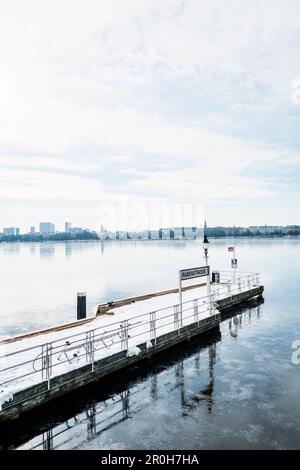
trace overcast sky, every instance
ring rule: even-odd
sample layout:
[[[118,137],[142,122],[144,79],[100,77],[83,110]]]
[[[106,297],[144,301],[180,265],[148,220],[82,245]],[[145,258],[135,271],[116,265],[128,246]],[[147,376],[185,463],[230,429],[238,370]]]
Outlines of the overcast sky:
[[[99,229],[102,222],[108,228],[140,229],[144,226],[201,225],[205,216],[209,225],[300,224],[300,0],[36,0],[0,0],[0,226],[19,226],[24,230],[40,221],[53,221],[59,230],[67,219],[75,225]]]

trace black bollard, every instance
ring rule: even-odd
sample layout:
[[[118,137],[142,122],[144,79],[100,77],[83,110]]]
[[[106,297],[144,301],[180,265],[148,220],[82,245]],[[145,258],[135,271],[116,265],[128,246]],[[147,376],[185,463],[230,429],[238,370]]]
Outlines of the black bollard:
[[[77,293],[77,320],[83,319],[86,318],[86,293],[84,292],[80,292],[82,293]]]
[[[213,271],[212,274],[212,281],[213,285],[215,283],[220,283],[220,273],[216,271]]]

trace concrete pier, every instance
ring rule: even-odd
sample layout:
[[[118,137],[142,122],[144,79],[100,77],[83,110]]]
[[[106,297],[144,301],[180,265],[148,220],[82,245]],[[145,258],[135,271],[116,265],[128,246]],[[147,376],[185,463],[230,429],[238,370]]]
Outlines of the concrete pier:
[[[154,312],[140,314],[126,320],[119,320],[118,325],[106,323],[102,328],[106,327],[101,334],[95,329],[86,330],[87,325],[83,324],[84,329],[80,339],[72,339],[72,329],[69,329],[69,335],[63,338],[55,339],[45,345],[39,344],[23,351],[41,347],[42,354],[31,361],[36,374],[42,372],[42,378],[36,383],[18,389],[9,396],[7,400],[2,402],[0,413],[0,421],[15,419],[25,412],[89,383],[99,380],[122,369],[130,367],[147,358],[148,359],[173,346],[188,340],[195,336],[219,330],[219,325],[223,315],[229,310],[248,301],[253,298],[262,296],[264,289],[262,285],[257,284],[254,279],[250,282],[249,275],[243,285],[239,284],[234,288],[230,284],[222,286],[223,292],[221,296],[219,286],[215,287],[214,295],[220,298],[212,299],[203,298],[187,301],[185,310],[186,314],[179,311],[176,305],[161,309],[162,314],[172,307],[172,313],[161,317],[163,319],[169,317],[171,322],[162,324],[160,331],[158,325],[159,316]],[[54,374],[55,360],[60,355],[68,353],[72,349],[74,358],[84,356],[85,364],[80,363],[71,370]],[[138,297],[99,306],[98,312],[101,316],[104,312],[107,318],[110,310],[114,308],[114,316],[118,318],[118,309],[131,304],[136,304]],[[103,342],[103,354],[95,355],[97,341]],[[111,337],[117,337],[120,345],[118,352]],[[109,351],[105,349],[109,340],[113,345]],[[71,342],[78,343],[76,352]],[[141,340],[133,340],[136,331],[136,337],[140,336]],[[0,388],[2,387],[0,369]],[[13,357],[14,352],[7,354]],[[79,351],[82,347],[84,355]],[[159,297],[158,293],[151,296]],[[166,325],[171,325],[168,330]]]

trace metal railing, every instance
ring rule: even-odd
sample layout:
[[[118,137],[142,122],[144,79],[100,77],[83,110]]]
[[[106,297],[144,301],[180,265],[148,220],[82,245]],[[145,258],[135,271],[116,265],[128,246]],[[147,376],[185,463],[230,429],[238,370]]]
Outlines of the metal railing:
[[[127,355],[131,355],[131,349],[135,347],[132,355],[137,354],[136,345],[146,343],[146,347],[155,347],[159,336],[175,331],[180,335],[183,327],[195,323],[198,328],[201,320],[216,315],[217,301],[234,295],[259,285],[259,275],[255,273],[237,273],[235,281],[229,273],[221,272],[220,283],[212,285],[212,292],[210,296],[205,296],[185,301],[182,305],[176,304],[147,313],[137,315],[88,330],[55,338],[48,342],[17,350],[13,350],[17,343],[10,343],[7,347],[7,354],[0,354],[0,365],[3,361],[5,367],[0,369],[0,389],[8,393],[17,391],[38,383],[46,381],[48,389],[58,387],[50,382],[55,377],[87,365],[91,366],[83,375],[95,372],[95,361],[122,351],[127,351]],[[121,361],[120,357],[116,362]]]

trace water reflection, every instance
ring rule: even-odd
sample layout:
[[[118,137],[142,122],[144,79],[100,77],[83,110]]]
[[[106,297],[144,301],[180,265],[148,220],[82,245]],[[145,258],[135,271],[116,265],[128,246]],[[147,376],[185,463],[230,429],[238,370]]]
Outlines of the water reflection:
[[[71,258],[72,254],[72,245],[73,247],[72,243],[65,242],[65,246],[64,244],[65,250],[65,257],[66,259]]]
[[[55,253],[55,246],[57,246],[53,243],[40,243],[39,247],[40,251],[40,258],[50,258],[54,257]]]
[[[243,323],[245,320],[245,318],[249,318],[247,323],[250,324],[253,319],[259,319],[261,315],[261,306],[264,302],[264,298],[260,297],[262,298],[249,300],[249,308],[245,307],[240,311],[242,312],[230,318],[229,316],[228,325],[229,335],[232,337],[237,338],[239,332],[242,328]],[[222,319],[225,319],[224,315]]]
[[[20,243],[1,243],[1,250],[4,255],[19,255],[20,253]]]
[[[30,246],[30,254],[33,258],[35,256],[36,252],[36,244],[34,243],[33,242]]]

